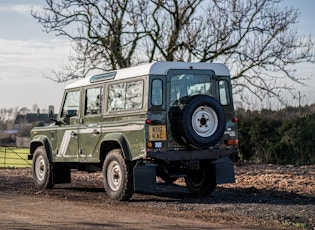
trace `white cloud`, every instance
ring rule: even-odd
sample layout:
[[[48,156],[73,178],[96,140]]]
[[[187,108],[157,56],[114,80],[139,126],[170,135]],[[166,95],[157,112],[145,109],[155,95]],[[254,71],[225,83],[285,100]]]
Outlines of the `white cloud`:
[[[25,40],[10,40],[0,39],[0,108],[10,108],[18,106],[26,106],[30,108],[34,103],[39,105],[42,108],[46,108],[50,104],[54,105],[57,110],[63,93],[64,84],[57,84],[43,77],[43,74],[49,74],[51,70],[58,70],[59,66],[66,62],[70,53],[70,43],[66,40],[59,39]]]
[[[70,43],[66,40],[59,39],[39,40],[10,40],[0,39],[0,77],[6,80],[17,80],[21,78],[37,79],[42,76],[43,73],[46,73],[57,68],[65,62],[66,62],[70,54]]]
[[[17,13],[25,15],[25,14],[29,15],[31,10],[31,5],[29,4],[1,4],[0,7],[0,12],[11,13]]]
[[[58,84],[43,77],[43,74],[50,74],[51,70],[59,70],[60,66],[67,62],[71,49],[70,43],[67,39],[44,33],[41,31],[40,26],[30,15],[31,9],[38,11],[43,9],[37,4],[45,4],[41,1],[37,0],[26,0],[21,4],[17,4],[17,1],[12,1],[12,4],[6,4],[0,3],[0,25],[1,29],[0,34],[0,108],[12,108],[18,106],[26,106],[30,108],[34,103],[38,104],[41,108],[45,108],[50,104],[54,105],[58,108],[63,92],[64,84]]]

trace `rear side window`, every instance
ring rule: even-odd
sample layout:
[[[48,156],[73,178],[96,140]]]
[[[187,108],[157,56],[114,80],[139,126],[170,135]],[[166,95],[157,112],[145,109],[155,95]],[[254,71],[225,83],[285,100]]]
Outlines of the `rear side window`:
[[[143,97],[143,82],[144,81],[140,80],[138,81],[126,82],[122,83],[118,83],[109,85],[108,100],[108,111],[116,111],[142,109]]]
[[[151,99],[151,104],[154,106],[161,106],[163,102],[163,91],[162,93],[163,87],[162,80],[158,79],[154,79],[152,82]]]
[[[220,80],[219,83],[219,91],[220,103],[223,105],[229,105],[230,103],[230,94],[228,81],[224,80]]]

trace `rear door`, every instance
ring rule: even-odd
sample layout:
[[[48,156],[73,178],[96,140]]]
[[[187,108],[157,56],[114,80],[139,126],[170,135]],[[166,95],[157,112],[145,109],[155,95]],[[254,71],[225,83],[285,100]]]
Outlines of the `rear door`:
[[[194,70],[187,69],[185,70],[169,70],[167,76],[167,91],[166,104],[168,112],[168,133],[171,133],[171,135],[168,139],[168,147],[177,149],[181,148],[186,149],[187,147],[190,148],[190,144],[186,137],[183,136],[183,133],[191,133],[197,130],[183,130],[183,123],[192,123],[192,118],[184,119],[182,115],[183,112],[191,98],[198,95],[205,95],[213,97],[216,97],[215,90],[213,85],[214,77],[214,72],[210,70]],[[203,116],[200,112],[200,121]],[[196,121],[194,124],[198,125]]]
[[[96,162],[100,159],[98,157],[99,153],[99,149],[98,145],[101,135],[101,123],[103,119],[102,115],[103,113],[103,108],[104,88],[101,84],[97,86],[90,87],[84,89],[84,109],[82,118],[81,123],[79,127],[78,133],[79,137],[79,155],[81,158],[81,162],[85,162],[86,158],[89,158],[90,163],[93,157]]]

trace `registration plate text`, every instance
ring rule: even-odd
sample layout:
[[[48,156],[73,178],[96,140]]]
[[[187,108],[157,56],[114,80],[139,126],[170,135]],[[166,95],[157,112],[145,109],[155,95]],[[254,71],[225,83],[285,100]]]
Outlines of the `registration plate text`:
[[[149,140],[152,141],[161,141],[166,140],[166,126],[164,125],[153,125],[149,126]]]

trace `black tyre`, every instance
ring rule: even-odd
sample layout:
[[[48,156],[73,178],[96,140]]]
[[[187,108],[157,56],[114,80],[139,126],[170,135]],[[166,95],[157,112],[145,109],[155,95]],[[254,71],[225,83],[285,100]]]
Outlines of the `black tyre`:
[[[37,147],[34,153],[32,167],[32,173],[35,184],[39,189],[48,189],[53,188],[54,184],[52,174],[53,176],[52,165],[47,156],[46,150],[45,150],[44,146],[39,146],[41,147]]]
[[[220,103],[215,99],[209,96],[205,95],[196,95],[191,98],[183,108],[179,116],[178,122],[179,122],[178,126],[180,134],[183,140],[188,144],[194,147],[202,149],[206,149],[210,147],[215,145],[223,136],[226,124],[226,118],[225,113]]]
[[[107,194],[110,198],[114,200],[118,200],[122,201],[130,199],[134,191],[133,186],[133,166],[132,162],[127,161],[123,158],[121,149],[114,149],[109,152],[104,161],[103,166],[103,181],[105,190]]]
[[[198,196],[205,196],[211,193],[215,190],[216,186],[216,179],[214,166],[210,165],[203,164],[200,169],[201,170],[193,170],[189,171],[187,177],[185,177],[185,182],[191,194]]]

